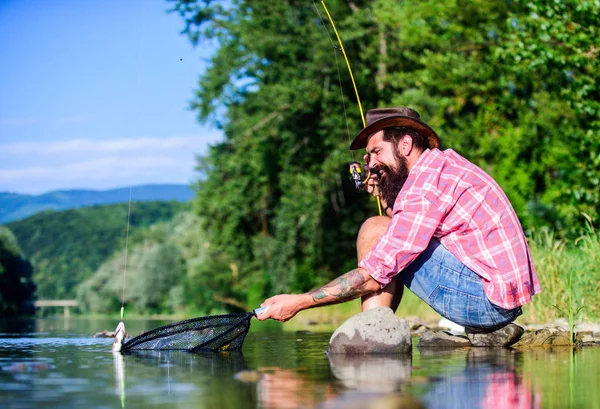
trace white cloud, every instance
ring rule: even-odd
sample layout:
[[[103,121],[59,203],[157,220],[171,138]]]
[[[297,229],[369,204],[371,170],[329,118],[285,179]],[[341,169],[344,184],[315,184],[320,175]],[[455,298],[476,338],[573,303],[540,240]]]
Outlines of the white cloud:
[[[37,194],[57,189],[85,188],[92,189],[101,189],[149,183],[190,183],[200,176],[195,172],[196,162],[196,155],[205,153],[209,143],[213,143],[221,139],[218,131],[206,134],[177,136],[162,138],[149,137],[105,140],[79,139],[51,142],[19,142],[0,144],[0,191]]]

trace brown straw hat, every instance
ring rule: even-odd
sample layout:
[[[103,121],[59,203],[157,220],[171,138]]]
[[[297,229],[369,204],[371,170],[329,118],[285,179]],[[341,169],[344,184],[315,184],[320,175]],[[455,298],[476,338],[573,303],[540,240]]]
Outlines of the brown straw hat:
[[[383,129],[393,127],[404,127],[412,129],[418,132],[423,136],[427,138],[430,148],[433,149],[439,147],[439,137],[433,129],[423,122],[419,120],[420,116],[415,110],[407,107],[395,107],[391,108],[380,108],[369,110],[366,115],[366,122],[367,126],[356,136],[350,146],[351,150],[366,148],[369,137],[375,133]]]

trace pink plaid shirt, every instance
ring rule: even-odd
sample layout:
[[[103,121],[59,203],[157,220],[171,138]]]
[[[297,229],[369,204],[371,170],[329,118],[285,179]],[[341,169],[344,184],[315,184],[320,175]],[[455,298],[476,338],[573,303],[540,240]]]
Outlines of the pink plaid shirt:
[[[426,248],[433,237],[463,263],[482,278],[484,290],[490,301],[496,305],[508,309],[520,306],[530,301],[532,296],[540,292],[540,286],[521,225],[508,199],[500,187],[488,174],[453,151],[425,150],[411,171],[393,206],[393,215],[387,231],[364,259],[358,264],[384,287]]]

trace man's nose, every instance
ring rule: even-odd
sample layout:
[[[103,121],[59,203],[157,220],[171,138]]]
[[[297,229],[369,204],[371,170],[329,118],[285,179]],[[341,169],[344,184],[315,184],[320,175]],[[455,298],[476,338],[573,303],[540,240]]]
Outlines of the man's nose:
[[[377,168],[380,164],[380,162],[376,159],[372,157],[371,156],[369,163],[368,161],[369,168],[374,169],[372,168]]]

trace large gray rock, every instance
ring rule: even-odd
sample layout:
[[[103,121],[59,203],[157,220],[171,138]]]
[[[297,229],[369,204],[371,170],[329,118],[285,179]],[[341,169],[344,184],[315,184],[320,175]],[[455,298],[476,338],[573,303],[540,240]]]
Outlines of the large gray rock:
[[[329,353],[334,354],[410,354],[412,349],[412,342],[409,323],[405,320],[396,317],[391,309],[386,307],[379,307],[356,315],[344,322],[333,334],[329,343]]]

